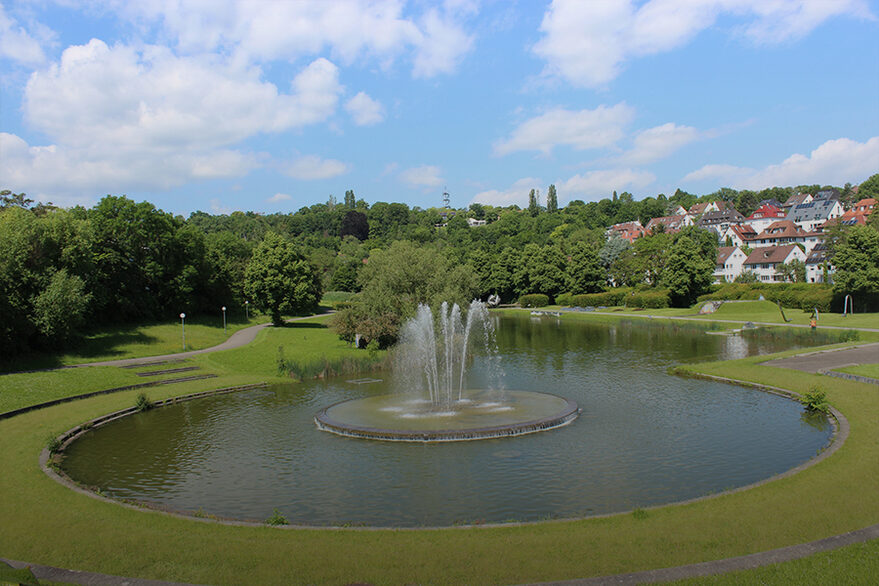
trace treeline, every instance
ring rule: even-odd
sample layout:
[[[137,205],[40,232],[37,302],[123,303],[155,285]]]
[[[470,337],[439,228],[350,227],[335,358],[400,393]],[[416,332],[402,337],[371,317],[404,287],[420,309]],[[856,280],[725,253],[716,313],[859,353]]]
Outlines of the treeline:
[[[136,203],[124,196],[106,196],[92,208],[59,209],[49,204],[35,204],[23,194],[0,191],[0,347],[8,356],[29,349],[64,345],[83,327],[171,319],[180,314],[216,313],[220,306],[242,313],[245,300],[278,318],[280,313],[312,306],[318,291],[364,292],[356,299],[362,310],[372,298],[381,311],[348,316],[375,325],[376,338],[393,339],[387,335],[408,309],[393,308],[398,314],[391,320],[387,290],[369,285],[401,264],[398,284],[429,280],[430,286],[395,290],[394,295],[407,302],[483,298],[496,293],[507,303],[525,294],[542,293],[552,299],[564,294],[592,294],[620,286],[664,290],[671,304],[688,304],[706,288],[714,262],[716,241],[707,232],[691,228],[674,235],[659,233],[631,244],[604,236],[608,225],[637,219],[643,223],[699,201],[730,200],[745,214],[765,198],[786,199],[791,193],[823,189],[816,185],[751,192],[725,189],[700,197],[679,190],[669,198],[662,194],[637,201],[627,192],[590,203],[576,200],[559,209],[553,185],[543,206],[535,190],[526,209],[475,204],[459,210],[412,208],[402,203],[365,203],[348,190],[342,203],[333,199],[286,214],[233,213],[219,216],[196,211],[187,218],[171,215],[146,202]],[[275,275],[285,258],[297,266],[297,275],[284,275],[287,284],[302,279],[309,299],[283,299],[253,280]],[[868,182],[879,191],[879,174],[861,186],[861,198]],[[486,225],[471,226],[468,220],[484,220]],[[840,191],[854,196],[848,184]],[[871,273],[860,273],[869,285]],[[268,233],[280,236],[266,243]],[[257,263],[253,253],[262,246]]]

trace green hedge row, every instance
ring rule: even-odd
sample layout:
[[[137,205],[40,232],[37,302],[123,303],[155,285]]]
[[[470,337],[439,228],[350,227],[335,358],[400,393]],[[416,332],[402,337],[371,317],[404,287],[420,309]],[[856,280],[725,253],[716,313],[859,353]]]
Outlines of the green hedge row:
[[[544,294],[527,294],[520,296],[518,302],[521,307],[543,307],[549,305],[549,297]]]
[[[714,286],[712,292],[697,298],[701,302],[711,300],[756,300],[762,296],[767,300],[781,303],[783,307],[798,308],[804,311],[810,311],[817,306],[819,311],[826,312],[830,311],[833,298],[833,292],[830,285],[822,284],[798,283],[727,283],[720,285]]]

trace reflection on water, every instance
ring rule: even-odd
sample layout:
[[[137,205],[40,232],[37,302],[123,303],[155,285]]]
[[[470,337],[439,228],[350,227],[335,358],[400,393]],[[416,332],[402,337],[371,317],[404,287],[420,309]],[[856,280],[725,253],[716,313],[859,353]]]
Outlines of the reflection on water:
[[[92,431],[71,447],[64,465],[71,476],[112,496],[136,499],[183,511],[202,511],[219,516],[263,520],[277,507],[292,523],[321,525],[358,524],[389,526],[448,525],[463,522],[496,522],[578,516],[626,510],[699,496],[754,482],[806,462],[827,443],[832,429],[824,417],[805,416],[797,403],[772,395],[723,384],[667,376],[666,367],[683,361],[720,359],[778,350],[803,341],[708,335],[698,326],[639,321],[608,326],[526,317],[497,319],[497,341],[503,356],[506,388],[543,391],[574,399],[582,409],[580,418],[562,429],[522,437],[446,444],[399,444],[345,438],[317,431],[311,418],[320,409],[341,400],[386,394],[392,384],[386,380],[360,384],[339,379],[272,387],[271,392],[259,391],[212,397],[139,414]],[[478,389],[491,377],[491,370],[481,356],[474,356],[467,385]]]

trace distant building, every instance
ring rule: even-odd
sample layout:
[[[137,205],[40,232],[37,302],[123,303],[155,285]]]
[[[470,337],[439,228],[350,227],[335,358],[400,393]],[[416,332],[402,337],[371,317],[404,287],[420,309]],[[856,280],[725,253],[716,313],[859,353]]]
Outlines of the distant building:
[[[824,268],[826,262],[828,277],[833,271],[833,266],[827,261],[829,260],[827,245],[823,242],[819,242],[812,250],[807,257],[805,262],[806,266],[806,281],[810,283],[821,283],[825,282]]]
[[[792,260],[796,259],[805,263],[807,256],[798,246],[791,244],[790,245],[762,247],[754,249],[743,263],[743,271],[753,271],[757,276],[758,280],[765,282],[782,282],[776,274],[780,265],[788,263]]]
[[[752,245],[759,246],[778,246],[788,244],[801,244],[807,255],[816,244],[823,240],[823,236],[821,232],[814,230],[806,231],[796,224],[788,220],[782,220],[773,223],[762,232],[751,240]]]
[[[721,243],[729,241],[733,246],[751,246],[758,233],[749,224],[731,224],[720,236]]]
[[[820,199],[816,198],[809,202],[798,204],[792,207],[787,214],[786,219],[795,223],[805,230],[812,231],[820,226],[829,220],[841,217],[845,210],[839,200],[827,197]],[[833,194],[830,192],[818,192],[822,194],[827,193]]]
[[[645,232],[649,234],[656,231],[658,225],[663,225],[665,233],[674,233],[680,231],[683,227],[693,225],[693,219],[688,215],[674,215],[670,216],[658,217],[650,220],[645,228]]]
[[[609,237],[615,234],[624,240],[633,243],[638,238],[644,236],[645,230],[639,221],[636,221],[620,223],[612,225],[605,234]]]
[[[743,221],[752,227],[757,233],[761,232],[774,222],[785,219],[786,213],[781,209],[781,205],[777,206],[767,203],[763,203],[749,216]]]
[[[472,218],[467,217],[467,222],[470,227],[479,226],[485,226],[487,223],[487,221],[483,219],[484,220],[479,220]]]
[[[715,283],[733,282],[741,273],[744,262],[748,256],[737,246],[728,247],[726,246],[718,247],[716,266],[713,274]]]
[[[800,193],[791,196],[782,204],[782,209],[787,212],[792,208],[797,205],[799,205],[813,201],[812,195],[807,193]]]
[[[699,227],[715,231],[719,237],[728,229],[730,225],[743,223],[746,218],[731,206],[726,206],[725,210],[714,210],[704,213],[697,223]]]

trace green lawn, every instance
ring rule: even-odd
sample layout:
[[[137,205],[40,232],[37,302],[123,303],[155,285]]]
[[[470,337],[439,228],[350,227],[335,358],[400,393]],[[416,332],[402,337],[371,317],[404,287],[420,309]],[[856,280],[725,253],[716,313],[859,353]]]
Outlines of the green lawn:
[[[89,419],[134,404],[137,391],[125,391],[43,409],[0,421],[0,520],[0,556],[37,563],[128,576],[201,583],[348,583],[352,582],[441,584],[514,583],[568,579],[672,566],[752,553],[827,537],[879,522],[879,441],[879,396],[870,385],[760,365],[765,357],[683,366],[681,372],[713,374],[775,385],[802,393],[818,385],[826,389],[830,402],[847,416],[851,429],[848,441],[829,458],[797,474],[740,492],[685,504],[646,510],[646,515],[619,514],[608,517],[513,526],[411,530],[308,529],[230,526],[125,507],[76,493],[48,478],[38,466],[37,456],[49,437]],[[308,356],[359,352],[338,341],[329,329],[298,326],[264,330],[250,347],[197,357],[193,362],[222,375],[217,379],[157,387],[147,393],[155,400],[210,388],[272,379],[276,374],[277,345],[285,347],[285,354]],[[804,560],[819,582],[832,582],[838,570],[861,577],[859,555],[828,573],[818,555]],[[108,381],[104,369],[85,368],[97,386]],[[746,573],[746,579],[766,575]],[[88,379],[76,383],[86,389]]]
[[[879,379],[879,364],[867,364],[863,365],[853,366],[835,369],[836,371],[868,377],[876,379]]]

